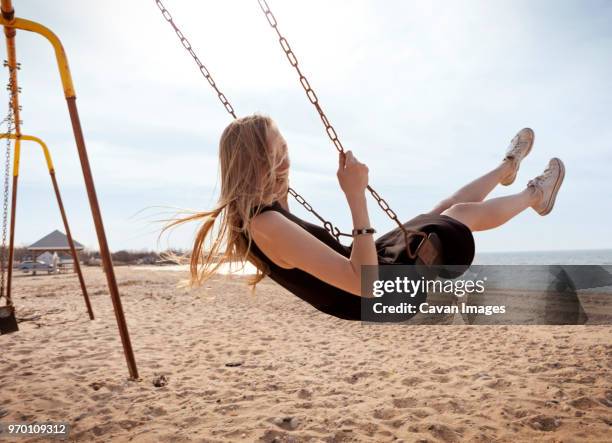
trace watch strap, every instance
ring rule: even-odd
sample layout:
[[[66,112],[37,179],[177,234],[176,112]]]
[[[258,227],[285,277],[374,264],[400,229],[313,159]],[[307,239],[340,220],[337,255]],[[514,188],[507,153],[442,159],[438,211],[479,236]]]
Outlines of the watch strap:
[[[358,235],[372,234],[376,233],[376,230],[373,228],[363,228],[359,229],[353,229],[352,232],[352,236],[354,237]]]

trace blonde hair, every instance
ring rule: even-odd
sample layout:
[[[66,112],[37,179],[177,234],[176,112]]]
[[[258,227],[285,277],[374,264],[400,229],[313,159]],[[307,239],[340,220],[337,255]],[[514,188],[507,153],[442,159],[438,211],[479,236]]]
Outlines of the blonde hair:
[[[251,239],[248,233],[251,221],[260,211],[262,207],[270,204],[286,195],[288,183],[286,171],[276,172],[281,160],[270,148],[268,140],[270,129],[274,127],[274,123],[270,117],[255,114],[235,120],[226,127],[221,136],[219,146],[221,185],[220,194],[216,206],[210,211],[196,212],[185,217],[172,220],[164,227],[164,231],[172,227],[189,222],[202,221],[197,232],[189,260],[190,268],[189,286],[198,286],[214,275],[221,266],[238,262],[243,265],[248,260],[256,266],[258,273],[248,282],[253,288],[268,272],[268,266],[251,253]]]

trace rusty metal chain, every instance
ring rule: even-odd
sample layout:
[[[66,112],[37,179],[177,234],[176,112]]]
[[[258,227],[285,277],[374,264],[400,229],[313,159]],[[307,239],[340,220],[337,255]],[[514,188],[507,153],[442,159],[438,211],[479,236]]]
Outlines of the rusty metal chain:
[[[227,98],[219,89],[210,72],[200,60],[191,44],[175,23],[170,12],[166,9],[161,0],[154,0],[165,19],[173,28],[182,45],[192,57],[196,63],[201,73],[206,79],[210,85],[215,91],[219,99],[227,111],[233,118],[237,118],[233,107]],[[338,240],[340,236],[344,236],[353,237],[349,234],[343,233],[330,222],[325,219],[313,209],[311,205],[299,194],[290,187],[288,193],[301,205],[309,212],[322,222],[325,229]]]
[[[319,100],[315,92],[310,85],[309,81],[300,69],[298,60],[288,41],[280,32],[277,21],[266,0],[258,0],[259,5],[269,24],[277,34],[279,43],[287,58],[290,64],[295,70],[299,77],[299,81],[305,92],[308,99],[313,105],[318,113],[325,128],[325,131],[337,150],[341,153],[346,152],[335,130],[322,108]],[[404,233],[408,245],[408,239],[412,236],[418,236],[424,239],[427,235],[423,232],[419,231],[410,230],[404,227],[397,215],[389,205],[372,187],[368,185],[367,189],[376,201],[379,206],[391,220],[393,220]],[[408,246],[408,253],[412,259],[416,257],[416,252],[413,253]]]
[[[192,57],[196,63],[201,73],[215,91],[219,99],[229,114],[230,114],[237,119],[234,109],[225,96],[218,88],[216,83],[212,77],[210,72],[200,60],[194,50],[191,44],[174,22],[172,16],[160,0],[154,0],[166,21],[172,26],[182,45]]]
[[[7,123],[5,160],[4,171],[4,187],[2,213],[2,224],[0,260],[0,298],[5,297],[7,306],[11,306],[12,303],[7,292],[5,296],[5,287],[6,283],[5,276],[7,269],[7,259],[6,255],[7,251],[6,243],[8,219],[9,196],[10,176],[11,146],[11,137],[14,127],[12,98],[9,102],[7,115],[1,124]],[[12,88],[12,82],[9,75],[9,80],[8,87]]]
[[[347,233],[342,232],[330,222],[325,219],[317,213],[307,201],[299,194],[290,187],[288,191],[291,196],[309,212],[315,216],[322,224],[324,228],[338,240],[340,236],[352,237],[352,235]]]

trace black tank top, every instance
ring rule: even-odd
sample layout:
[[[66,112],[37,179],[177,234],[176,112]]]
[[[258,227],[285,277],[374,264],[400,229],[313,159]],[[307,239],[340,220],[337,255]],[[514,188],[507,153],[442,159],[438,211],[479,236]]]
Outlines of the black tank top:
[[[289,291],[322,312],[345,320],[361,320],[361,297],[355,295],[333,286],[297,268],[287,269],[278,266],[261,251],[253,240],[251,244],[251,253],[268,265],[270,278]],[[345,257],[350,257],[351,248],[343,245],[339,242],[324,228],[302,220],[284,209],[280,203],[276,202],[263,208],[261,212],[272,210],[278,212],[296,224]]]

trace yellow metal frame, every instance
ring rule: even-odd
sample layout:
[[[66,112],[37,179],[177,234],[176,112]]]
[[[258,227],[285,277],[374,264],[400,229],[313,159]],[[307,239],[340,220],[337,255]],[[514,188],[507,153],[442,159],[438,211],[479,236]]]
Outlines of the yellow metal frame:
[[[6,39],[9,70],[12,86],[11,94],[12,98],[13,114],[15,121],[16,144],[20,149],[21,136],[18,99],[17,68],[18,67],[15,48],[15,41],[16,29],[33,32],[41,35],[47,39],[53,47],[65,96],[80,162],[99,245],[107,282],[130,377],[135,380],[139,379],[135,358],[123,310],[109,246],[107,240],[88,157],[76,102],[76,96],[66,54],[59,38],[49,29],[41,24],[14,16],[14,9],[11,0],[0,0],[0,23],[4,28],[4,32]],[[15,212],[16,193],[18,176],[13,175],[13,203],[11,207],[11,228],[9,262],[12,264],[14,240]],[[12,266],[8,266],[7,299],[10,300]],[[54,173],[51,173],[56,192],[59,196]],[[43,142],[38,139],[34,139],[35,142]],[[81,281],[83,288],[85,283]]]
[[[54,49],[55,54],[64,92],[66,98],[72,97],[76,97],[66,54],[59,38],[48,28],[36,22],[20,18],[15,18],[11,20],[7,20],[0,15],[0,25],[13,28],[20,29],[36,33],[42,35],[50,42]]]
[[[21,135],[2,133],[4,134],[0,134],[0,140],[7,138],[15,140],[14,154],[13,171],[13,176],[18,176],[19,174],[20,159],[21,147],[21,140],[32,141],[36,143],[40,146],[43,151],[47,166],[50,173],[54,173],[54,168],[50,152],[47,146],[44,141],[37,137],[30,135]]]
[[[16,217],[17,189],[20,167],[21,145],[21,140],[32,141],[39,145],[42,149],[55,194],[71,252],[74,260],[74,267],[80,283],[90,320],[94,320],[94,316],[80,265],[68,221],[55,174],[55,171],[49,148],[43,140],[37,137],[29,135],[8,133],[0,133],[0,140],[4,139],[15,140],[14,151],[13,174],[13,197],[11,207],[11,233],[10,252],[9,256],[12,257],[14,243],[14,229]],[[12,264],[12,258],[9,260]]]

